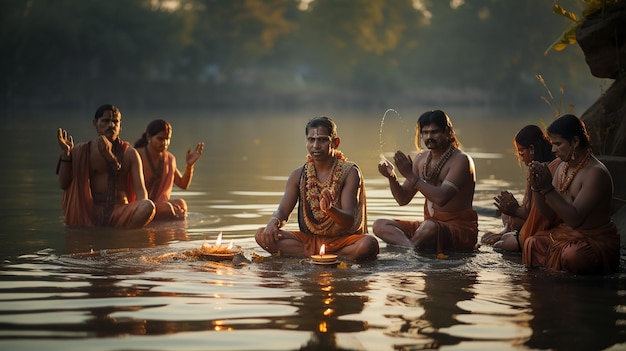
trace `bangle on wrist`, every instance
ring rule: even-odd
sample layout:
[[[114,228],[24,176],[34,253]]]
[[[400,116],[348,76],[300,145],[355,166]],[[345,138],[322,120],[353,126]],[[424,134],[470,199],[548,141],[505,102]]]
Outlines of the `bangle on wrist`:
[[[551,192],[555,190],[555,189],[552,185],[550,188],[546,190],[541,192],[542,195],[545,196]]]

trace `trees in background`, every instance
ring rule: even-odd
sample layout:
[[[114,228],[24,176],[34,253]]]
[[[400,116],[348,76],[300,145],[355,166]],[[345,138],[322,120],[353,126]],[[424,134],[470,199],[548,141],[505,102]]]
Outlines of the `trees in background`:
[[[382,101],[387,98],[423,99],[475,99],[516,106],[539,102],[544,90],[534,77],[540,73],[551,86],[561,85],[573,93],[588,91],[592,78],[577,47],[544,56],[546,49],[561,32],[564,20],[551,13],[552,0],[519,1],[497,0],[450,1],[374,0],[313,0],[305,10],[297,0],[108,0],[5,0],[0,3],[0,88],[3,105],[93,105],[105,100],[128,105],[228,105],[246,102],[263,103],[269,97],[333,97],[360,96],[355,101]],[[458,95],[442,93],[461,91]]]

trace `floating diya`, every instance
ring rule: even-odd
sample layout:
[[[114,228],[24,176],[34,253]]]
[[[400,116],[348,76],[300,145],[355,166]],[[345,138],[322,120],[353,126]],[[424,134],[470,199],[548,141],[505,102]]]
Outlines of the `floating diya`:
[[[325,249],[325,244],[322,244],[320,248],[319,253],[318,255],[311,255],[311,258],[314,264],[333,264],[338,262],[337,259],[337,255],[333,254],[326,254]]]
[[[216,240],[215,244],[211,245],[203,244],[200,250],[202,255],[212,260],[218,261],[223,260],[232,260],[234,256],[241,253],[241,249],[234,246],[232,241],[226,246],[221,244],[222,242],[222,233],[220,232]]]

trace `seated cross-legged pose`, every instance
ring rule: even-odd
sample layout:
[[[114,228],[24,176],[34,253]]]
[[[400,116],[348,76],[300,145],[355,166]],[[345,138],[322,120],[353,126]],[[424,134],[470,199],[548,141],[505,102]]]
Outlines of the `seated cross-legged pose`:
[[[269,253],[297,257],[307,257],[318,252],[323,244],[327,253],[357,261],[370,260],[375,259],[379,251],[378,242],[374,236],[367,234],[366,203],[364,182],[360,170],[356,164],[347,160],[341,151],[337,149],[340,143],[335,122],[330,117],[316,117],[308,122],[305,128],[306,142],[308,153],[306,163],[292,171],[287,181],[284,194],[277,209],[273,214],[266,226],[257,230],[255,238],[258,244]],[[299,231],[289,231],[281,229],[288,219],[297,204]]]
[[[603,274],[617,272],[619,268],[620,256],[620,237],[616,227],[611,218],[611,203],[613,195],[613,180],[606,166],[594,156],[591,150],[590,139],[583,121],[573,115],[564,115],[553,122],[547,129],[555,155],[563,161],[552,175],[546,164],[532,162],[530,166],[529,181],[534,194],[535,204],[546,218],[559,218],[564,222],[553,228],[537,232],[524,243],[522,255],[524,264],[531,267],[542,266],[552,270],[563,271],[579,274]]]
[[[420,150],[420,139],[429,150],[417,155],[413,161],[401,151],[397,151],[394,156],[394,161],[398,170],[406,179],[400,184],[394,171],[394,166],[386,160],[379,163],[379,173],[388,178],[392,194],[399,205],[407,205],[419,191],[425,198],[424,213],[424,221],[410,221],[380,218],[373,223],[374,234],[389,244],[411,247],[421,250],[436,250],[438,257],[445,257],[444,250],[466,252],[474,250],[477,242],[478,228],[477,214],[472,206],[476,180],[473,159],[459,149],[460,144],[453,129],[452,123],[447,115],[439,109],[422,114],[417,121],[416,136],[416,149]]]

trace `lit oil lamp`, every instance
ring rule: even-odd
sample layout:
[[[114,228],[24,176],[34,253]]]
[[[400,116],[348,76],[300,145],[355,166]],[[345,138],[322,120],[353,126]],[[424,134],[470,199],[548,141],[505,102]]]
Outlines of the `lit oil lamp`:
[[[314,263],[321,264],[329,264],[336,263],[337,261],[337,255],[333,254],[326,254],[325,245],[326,244],[322,244],[320,248],[319,253],[318,255],[312,255],[311,258]]]
[[[214,244],[212,245],[203,244],[201,248],[202,254],[214,259],[220,260],[221,259],[232,259],[236,254],[241,253],[241,249],[234,246],[232,240],[229,245],[222,245],[222,233],[220,232]]]

